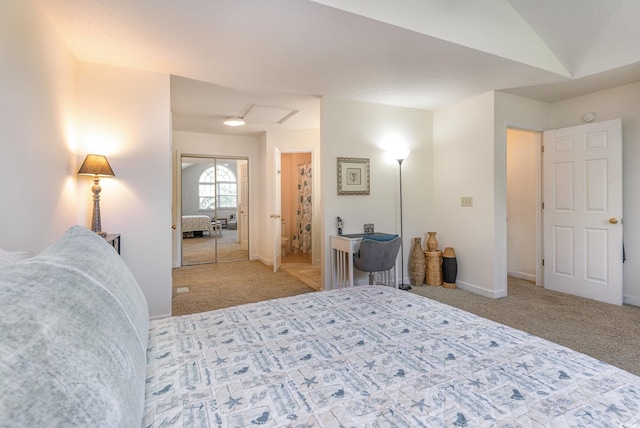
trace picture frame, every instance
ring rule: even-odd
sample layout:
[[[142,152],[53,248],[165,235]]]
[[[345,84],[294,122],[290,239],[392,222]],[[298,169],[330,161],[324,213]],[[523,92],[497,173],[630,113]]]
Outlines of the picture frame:
[[[339,196],[346,195],[370,195],[370,160],[367,158],[359,158],[337,157],[337,192]]]

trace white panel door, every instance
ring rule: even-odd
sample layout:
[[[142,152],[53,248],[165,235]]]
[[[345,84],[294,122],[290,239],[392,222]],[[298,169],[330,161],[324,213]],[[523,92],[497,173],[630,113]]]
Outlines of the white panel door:
[[[622,211],[622,132],[620,119],[548,131],[544,133],[544,173],[544,283],[546,288],[621,306],[623,300],[623,279],[622,272],[623,254]]]

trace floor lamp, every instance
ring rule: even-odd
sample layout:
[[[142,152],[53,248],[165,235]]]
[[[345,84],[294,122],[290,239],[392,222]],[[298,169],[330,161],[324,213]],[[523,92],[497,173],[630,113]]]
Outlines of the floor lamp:
[[[409,150],[405,150],[396,154],[396,159],[399,165],[399,172],[400,194],[400,225],[401,247],[400,246],[401,254],[401,283],[398,287],[402,290],[411,290],[411,286],[408,284],[404,284],[404,266],[403,243],[404,239],[403,230],[403,218],[402,185],[402,165],[403,161],[407,158],[409,154]]]
[[[91,189],[93,193],[93,209],[91,227],[92,231],[102,236],[106,236],[107,234],[101,230],[100,203],[99,205],[100,199],[101,186],[99,185],[100,177],[106,177],[115,176],[105,156],[92,154],[88,154],[78,172],[78,175],[88,175],[92,176],[94,183]]]

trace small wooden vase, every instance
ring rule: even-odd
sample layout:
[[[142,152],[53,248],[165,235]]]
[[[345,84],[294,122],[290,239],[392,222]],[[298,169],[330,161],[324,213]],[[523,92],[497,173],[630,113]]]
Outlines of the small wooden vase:
[[[428,234],[428,238],[426,242],[426,251],[432,252],[437,251],[438,243],[438,241],[436,237],[436,232],[427,232]]]

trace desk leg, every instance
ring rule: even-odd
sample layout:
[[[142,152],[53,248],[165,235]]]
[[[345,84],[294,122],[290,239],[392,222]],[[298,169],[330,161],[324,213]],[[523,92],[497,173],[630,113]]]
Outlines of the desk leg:
[[[353,263],[349,253],[338,249],[333,249],[331,257],[332,283],[332,289],[339,288],[344,288],[348,286],[353,286]]]
[[[347,253],[345,257],[348,257],[349,280],[348,286],[353,288],[354,284],[354,272],[353,257],[351,253]]]
[[[330,254],[331,260],[330,259],[331,265],[331,289],[335,289],[336,287],[336,280],[337,282],[336,273],[336,251],[333,249],[331,249],[331,256]]]

